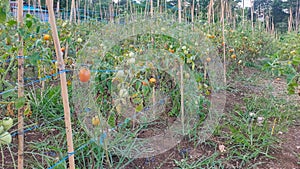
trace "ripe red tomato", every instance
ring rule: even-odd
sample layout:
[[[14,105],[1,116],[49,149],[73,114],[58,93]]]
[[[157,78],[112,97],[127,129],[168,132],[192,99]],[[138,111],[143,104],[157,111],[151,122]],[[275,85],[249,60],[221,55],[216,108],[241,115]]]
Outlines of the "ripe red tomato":
[[[79,78],[81,82],[88,82],[90,79],[91,75],[90,70],[86,68],[82,68],[81,70],[80,68],[79,74]]]

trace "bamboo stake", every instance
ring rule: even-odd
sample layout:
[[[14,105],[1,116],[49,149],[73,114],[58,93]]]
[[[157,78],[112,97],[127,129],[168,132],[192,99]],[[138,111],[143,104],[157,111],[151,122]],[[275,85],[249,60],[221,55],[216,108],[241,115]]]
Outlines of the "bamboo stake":
[[[195,4],[195,0],[192,0],[191,13],[191,18],[193,24],[194,22],[194,18]]]
[[[36,4],[36,0],[33,0],[33,5],[34,9],[35,10],[33,11],[35,16],[36,12],[35,14]]]
[[[183,9],[182,14],[183,16],[182,17],[185,23],[187,21],[186,14],[186,5],[185,7],[186,3],[186,0],[184,0],[183,3]]]
[[[99,0],[99,4],[100,12],[100,19],[102,22],[103,16],[102,9],[101,0]]]
[[[153,0],[150,0],[150,14],[152,18],[153,15]]]
[[[66,0],[66,5],[65,16],[65,20],[67,20],[67,15],[68,17],[67,13],[69,9],[68,8],[68,0]]]
[[[74,16],[74,22],[76,22],[76,15],[75,4],[75,0],[72,0],[71,3],[71,8],[70,17],[70,21],[71,23]]]
[[[271,34],[274,34],[275,27],[273,19],[272,20],[272,27]]]
[[[114,8],[112,2],[109,6],[109,9],[110,21],[112,24],[114,21],[114,16],[113,18],[114,12]]]
[[[77,1],[76,5],[77,17],[77,24],[80,24],[80,19],[81,21],[79,9],[80,7],[80,1]],[[100,8],[100,10],[101,10],[101,9]],[[67,48],[66,49],[67,51]]]
[[[23,116],[24,118],[23,112],[24,108],[23,107],[18,109],[18,169],[23,169],[24,167],[24,121]],[[21,48],[19,50],[18,55],[22,57],[18,57],[18,98],[20,98],[24,97],[24,59],[22,56],[23,56],[23,39],[21,35],[19,33],[19,40],[21,44]],[[23,0],[19,0],[18,3],[18,18],[19,28],[23,27]]]
[[[86,2],[87,4],[86,0],[84,2],[84,20],[86,20],[87,11]]]
[[[181,97],[181,119],[183,133],[185,131],[184,122],[185,121],[184,114],[184,89],[183,74],[183,65],[185,63],[183,63],[181,64],[180,65],[180,83],[181,89],[180,87]]]
[[[215,22],[214,9],[214,0],[212,0],[212,21],[213,25]]]
[[[292,9],[290,6],[289,12],[290,14],[288,22],[288,32],[291,32],[292,30],[293,14],[292,16]]]
[[[233,14],[233,30],[236,30],[236,15],[234,11]]]
[[[144,17],[148,16],[147,15],[147,12],[148,2],[147,0],[145,4]],[[128,4],[129,2],[128,1],[130,0],[127,0]]]
[[[252,31],[252,35],[254,32],[254,1],[251,1],[251,23]]]
[[[300,11],[299,4],[299,0],[297,0],[297,4],[295,16],[295,31],[298,32],[299,28],[298,30],[299,26],[299,9]]]
[[[181,0],[178,0],[178,20],[180,24],[181,22],[181,16],[182,18],[181,13],[182,9],[181,8]]]
[[[162,14],[163,10],[163,8],[161,4],[159,7],[160,14]],[[161,3],[162,3],[162,2],[161,1]]]
[[[208,24],[210,27],[211,20],[215,19],[210,17],[212,16],[213,5],[213,0],[210,0],[208,8],[208,12],[207,16],[208,20]]]
[[[221,0],[221,5],[222,19],[221,17],[222,21],[222,31],[223,47],[223,52],[224,68],[224,82],[226,85],[226,51],[225,47],[226,49],[225,36],[225,30],[224,15],[225,10],[224,8],[226,7],[224,7],[226,3],[226,0],[222,1],[224,0]]]
[[[242,12],[242,25],[244,31],[244,20],[245,14],[244,10],[245,6],[244,0],[242,2],[242,9],[243,7]]]
[[[300,14],[300,4],[298,0],[297,1],[297,9],[298,7],[297,12],[297,17],[298,15],[296,23],[297,27],[296,31],[298,32],[299,28]]]
[[[58,0],[57,2],[57,6],[56,11],[58,17],[60,17],[60,7],[59,9],[60,4]]]
[[[160,13],[159,8],[160,10],[160,0],[157,0],[157,9]]]
[[[69,102],[68,97],[67,84],[66,77],[66,73],[61,73],[60,75],[61,89],[61,93],[63,101],[64,111],[65,125],[67,138],[68,154],[70,154],[74,152],[72,136],[72,130],[70,112]],[[47,0],[48,9],[49,15],[49,20],[51,27],[52,31],[52,35],[55,47],[56,54],[59,68],[60,71],[64,71],[65,69],[64,61],[62,57],[61,49],[57,31],[55,17],[53,7],[53,0]],[[75,164],[74,155],[70,155],[69,158],[69,168],[71,169],[75,169]]]
[[[45,17],[45,13],[42,11],[41,2],[42,1],[38,0],[38,7],[42,14],[42,18],[44,18],[41,20],[45,21],[46,20]]]
[[[183,129],[182,131],[184,132],[184,90],[183,75],[183,65],[185,63],[180,64],[180,84],[181,88],[180,86],[181,100],[181,121]],[[181,21],[181,10],[182,12],[181,5],[181,0],[178,0],[178,21],[180,25]]]
[[[165,7],[164,5],[164,12],[167,12],[168,8],[167,7],[167,0],[165,0],[164,3]]]
[[[153,109],[152,107],[153,112],[153,115],[155,115],[156,111],[155,110],[156,106],[155,108],[156,101],[155,94],[155,83],[152,89],[153,93],[152,94],[152,103],[153,101],[152,105]]]
[[[28,0],[28,7],[27,11],[30,15],[30,4],[31,6],[30,0]]]
[[[266,16],[266,31],[268,34],[269,30],[269,16]]]

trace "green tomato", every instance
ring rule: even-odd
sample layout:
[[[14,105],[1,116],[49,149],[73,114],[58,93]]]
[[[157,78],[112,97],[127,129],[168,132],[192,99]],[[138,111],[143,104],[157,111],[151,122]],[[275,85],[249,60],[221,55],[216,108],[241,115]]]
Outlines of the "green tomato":
[[[12,141],[12,137],[10,133],[6,132],[4,132],[4,133],[0,135],[0,145],[5,144],[10,144]]]
[[[9,117],[5,117],[2,121],[2,126],[3,126],[5,130],[9,130],[13,125],[13,119]]]

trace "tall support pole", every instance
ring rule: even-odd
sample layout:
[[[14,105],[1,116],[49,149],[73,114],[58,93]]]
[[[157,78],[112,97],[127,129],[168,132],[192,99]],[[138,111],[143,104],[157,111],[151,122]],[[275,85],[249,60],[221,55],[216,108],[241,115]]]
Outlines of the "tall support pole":
[[[60,75],[61,93],[63,101],[64,112],[65,124],[67,138],[67,142],[69,158],[69,169],[75,169],[75,162],[73,153],[74,153],[73,143],[72,134],[72,128],[71,123],[70,110],[68,96],[67,84],[66,77],[64,60],[63,59],[59,40],[58,35],[55,18],[53,7],[53,0],[47,0],[48,11],[49,15],[49,21],[51,26],[52,34],[53,39],[56,53],[57,59],[59,65]]]
[[[24,111],[23,107],[18,109],[18,169],[23,169],[24,167],[24,128],[23,109]],[[23,39],[21,35],[19,33],[19,41],[21,44],[21,46],[18,52],[19,57],[18,58],[18,98],[20,98],[24,97],[24,66],[23,47]],[[18,26],[20,29],[23,25],[23,0],[19,0],[18,3],[18,16],[17,18],[18,22]]]

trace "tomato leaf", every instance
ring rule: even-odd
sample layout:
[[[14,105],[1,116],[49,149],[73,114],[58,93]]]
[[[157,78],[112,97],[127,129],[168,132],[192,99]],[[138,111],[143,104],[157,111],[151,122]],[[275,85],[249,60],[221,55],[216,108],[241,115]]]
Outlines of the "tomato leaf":
[[[4,7],[0,7],[0,23],[3,24],[6,20],[6,15],[5,8]]]
[[[27,28],[31,28],[33,23],[32,24],[32,20],[30,19],[26,19],[25,23],[27,27]]]
[[[115,127],[115,123],[116,121],[115,120],[116,118],[114,114],[111,114],[108,118],[108,123],[111,127]]]
[[[9,27],[17,25],[17,21],[15,20],[11,20],[7,22],[8,26],[11,26]]]
[[[296,56],[294,57],[293,58],[292,63],[295,65],[299,65],[300,63],[300,56]]]
[[[141,105],[138,105],[135,109],[136,112],[141,112],[143,109],[143,104],[139,104]]]
[[[37,35],[40,31],[40,26],[37,26],[36,29],[36,30]]]

